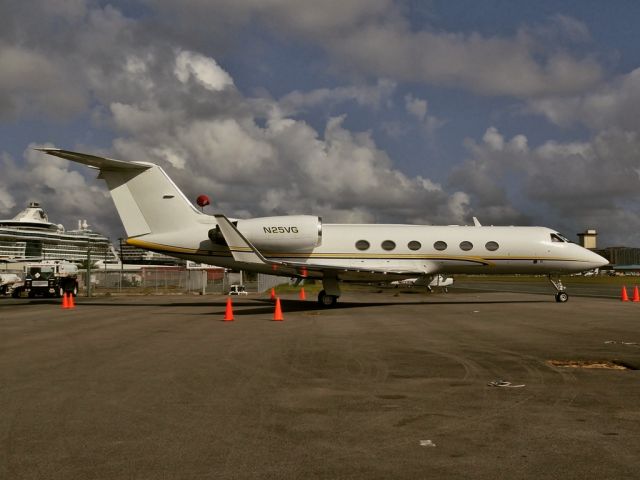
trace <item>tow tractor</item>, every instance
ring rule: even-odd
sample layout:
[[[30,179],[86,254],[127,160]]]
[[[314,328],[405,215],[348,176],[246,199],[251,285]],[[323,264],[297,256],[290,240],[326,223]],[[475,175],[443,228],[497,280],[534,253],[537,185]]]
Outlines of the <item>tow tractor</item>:
[[[25,276],[23,285],[13,289],[12,296],[16,298],[20,297],[23,292],[27,294],[30,299],[36,296],[54,297],[53,296],[61,297],[66,293],[76,296],[78,292],[78,268],[75,264],[64,261],[45,261],[37,263],[30,263],[25,266]]]
[[[244,295],[248,295],[248,293],[244,285],[235,284],[231,284],[229,290],[228,295],[235,295],[239,296]]]

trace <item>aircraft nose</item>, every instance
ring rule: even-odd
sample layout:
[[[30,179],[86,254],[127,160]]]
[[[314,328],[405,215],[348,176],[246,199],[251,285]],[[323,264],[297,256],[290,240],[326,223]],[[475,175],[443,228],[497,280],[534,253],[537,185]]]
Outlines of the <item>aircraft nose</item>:
[[[588,255],[587,256],[587,261],[592,265],[588,268],[594,269],[592,268],[599,268],[605,266],[609,264],[609,261],[605,258],[600,255],[599,255],[594,252],[587,250]]]

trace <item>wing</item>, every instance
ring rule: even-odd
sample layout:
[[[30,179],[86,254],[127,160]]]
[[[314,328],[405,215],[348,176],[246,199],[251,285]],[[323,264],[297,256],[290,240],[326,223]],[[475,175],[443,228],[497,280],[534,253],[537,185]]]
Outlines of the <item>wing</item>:
[[[322,274],[330,272],[334,274],[346,273],[367,275],[378,274],[414,275],[427,273],[405,270],[389,270],[357,268],[348,266],[338,266],[285,261],[276,261],[265,258],[224,214],[216,214],[215,216],[220,230],[235,261],[242,263],[268,265],[280,275],[284,274],[299,277],[307,277],[310,272],[317,272]]]

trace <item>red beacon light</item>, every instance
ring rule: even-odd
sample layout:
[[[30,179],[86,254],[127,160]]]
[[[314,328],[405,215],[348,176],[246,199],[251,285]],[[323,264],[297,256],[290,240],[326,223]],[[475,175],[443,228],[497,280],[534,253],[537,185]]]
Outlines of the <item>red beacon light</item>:
[[[199,207],[201,207],[202,211],[204,210],[204,207],[210,205],[210,200],[208,196],[203,194],[197,197],[196,202]]]

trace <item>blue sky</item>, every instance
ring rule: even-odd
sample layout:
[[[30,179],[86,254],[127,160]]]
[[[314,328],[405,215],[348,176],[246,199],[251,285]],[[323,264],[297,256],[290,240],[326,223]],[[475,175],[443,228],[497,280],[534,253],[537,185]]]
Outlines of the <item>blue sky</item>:
[[[283,0],[144,0],[137,2],[74,0],[34,0],[0,6],[6,26],[0,33],[0,173],[0,217],[11,217],[31,199],[42,202],[53,220],[72,226],[79,217],[115,238],[123,234],[113,205],[92,172],[33,152],[31,147],[43,144],[162,164],[190,199],[205,192],[215,199],[213,209],[238,216],[314,213],[330,222],[469,223],[474,215],[487,225],[535,224],[557,228],[571,237],[587,228],[598,228],[601,245],[640,245],[640,128],[636,119],[640,98],[640,59],[636,21],[640,8],[635,2],[557,1],[523,2],[332,0],[322,2]]]

